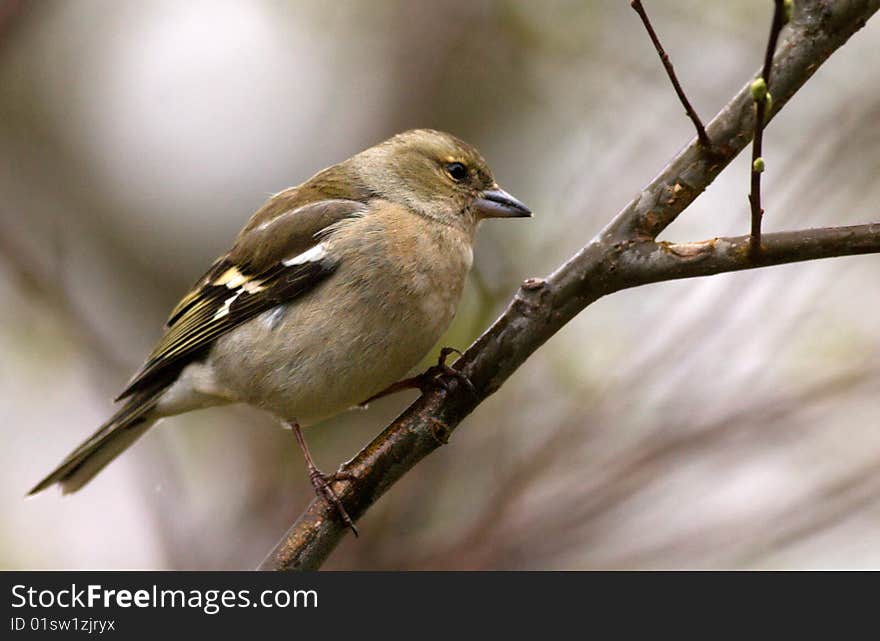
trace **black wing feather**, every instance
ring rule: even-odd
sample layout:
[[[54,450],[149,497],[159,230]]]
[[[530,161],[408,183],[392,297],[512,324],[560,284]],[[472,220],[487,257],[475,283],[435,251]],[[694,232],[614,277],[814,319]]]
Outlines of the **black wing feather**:
[[[336,262],[326,257],[322,260],[289,266],[278,263],[264,273],[248,278],[249,283],[259,283],[259,290],[251,292],[242,287],[231,289],[224,284],[216,285],[212,284],[222,272],[223,262],[218,262],[203,280],[204,284],[192,295],[183,300],[170,318],[168,330],[143,366],[116,400],[120,400],[163,379],[173,381],[186,364],[198,358],[220,336],[263,312],[296,298],[311,290],[335,270]],[[219,314],[230,299],[226,313]]]
[[[116,400],[120,400],[147,389],[170,385],[188,363],[201,357],[218,337],[259,314],[307,293],[336,269],[336,258],[325,256],[285,266],[285,260],[298,256],[319,244],[336,224],[347,218],[363,215],[367,208],[363,202],[320,193],[303,185],[283,192],[271,198],[253,217],[239,235],[229,253],[216,261],[172,311],[166,324],[166,332],[143,366]]]

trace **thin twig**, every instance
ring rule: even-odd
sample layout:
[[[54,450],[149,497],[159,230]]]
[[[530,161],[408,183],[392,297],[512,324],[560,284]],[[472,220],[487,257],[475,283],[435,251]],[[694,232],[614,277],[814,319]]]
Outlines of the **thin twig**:
[[[658,37],[640,0],[632,0],[630,4],[640,17],[652,41],[677,95],[684,107],[688,116],[692,121],[696,129],[699,142],[707,149],[712,145],[703,124],[695,110],[689,101],[675,74],[673,66]]]
[[[761,225],[764,212],[761,201],[761,177],[765,167],[762,152],[763,132],[766,122],[768,107],[771,106],[769,87],[774,53],[776,49],[779,35],[786,21],[784,0],[774,0],[774,10],[761,76],[762,84],[754,85],[753,94],[756,103],[755,128],[753,143],[749,201],[751,209],[751,238],[749,250],[751,257],[757,258],[761,250]]]

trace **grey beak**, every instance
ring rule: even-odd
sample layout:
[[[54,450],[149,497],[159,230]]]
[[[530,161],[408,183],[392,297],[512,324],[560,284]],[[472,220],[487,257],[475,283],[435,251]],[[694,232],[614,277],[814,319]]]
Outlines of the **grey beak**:
[[[496,185],[492,189],[486,190],[480,198],[476,200],[475,207],[480,216],[484,218],[504,218],[529,217],[533,214],[524,204]]]

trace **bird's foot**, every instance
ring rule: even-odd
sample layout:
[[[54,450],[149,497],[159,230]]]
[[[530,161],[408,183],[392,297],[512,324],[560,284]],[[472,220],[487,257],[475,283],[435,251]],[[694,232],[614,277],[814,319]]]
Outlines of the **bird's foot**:
[[[462,352],[455,348],[449,347],[444,347],[441,350],[437,364],[430,367],[423,373],[415,377],[417,381],[417,386],[423,394],[426,393],[436,386],[441,386],[444,390],[449,391],[449,387],[448,378],[453,378],[459,381],[476,396],[476,390],[473,384],[466,374],[448,365],[446,362],[449,356],[454,353],[462,357]]]
[[[308,471],[310,480],[317,496],[325,501],[328,506],[335,507],[346,526],[350,528],[357,538],[358,531],[349,515],[344,508],[341,501],[332,488],[332,483],[339,481],[350,481],[355,478],[353,474],[341,471],[328,475],[323,473],[317,468],[303,435],[299,423],[295,421],[285,421],[292,431],[304,456]]]
[[[312,467],[309,471],[309,477],[313,487],[317,496],[321,498],[329,505],[335,507],[345,525],[351,529],[356,538],[359,536],[357,528],[345,509],[341,501],[332,488],[332,484],[338,481],[352,481],[355,477],[350,473],[338,471],[332,474],[325,474],[320,471],[316,467]]]
[[[360,403],[361,408],[367,406],[370,402],[405,389],[419,389],[424,395],[439,386],[448,392],[450,388],[448,378],[454,378],[459,381],[476,396],[476,389],[466,374],[449,366],[446,362],[450,354],[463,355],[457,348],[445,347],[441,350],[438,362],[419,375],[396,382],[368,399]]]

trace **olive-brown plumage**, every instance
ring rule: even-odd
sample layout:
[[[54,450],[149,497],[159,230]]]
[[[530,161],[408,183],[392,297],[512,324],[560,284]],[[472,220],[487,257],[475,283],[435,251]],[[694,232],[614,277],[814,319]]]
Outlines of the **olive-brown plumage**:
[[[473,147],[449,134],[425,129],[405,132],[322,171],[300,185],[275,194],[249,220],[226,255],[220,257],[171,312],[164,335],[146,361],[117,399],[125,402],[117,413],[30,492],[37,492],[57,482],[66,493],[78,489],[162,417],[219,404],[245,402],[270,411],[294,427],[312,424],[362,402],[406,375],[434,345],[453,318],[472,259],[472,246],[477,225],[482,218],[529,216],[529,210],[497,186],[484,159]]]

